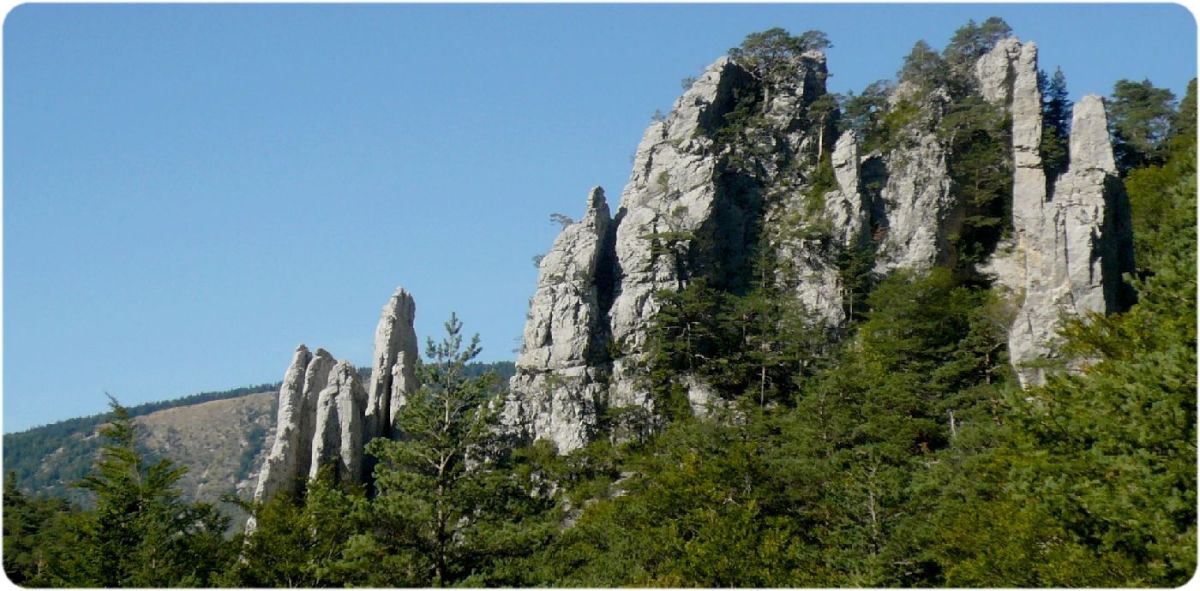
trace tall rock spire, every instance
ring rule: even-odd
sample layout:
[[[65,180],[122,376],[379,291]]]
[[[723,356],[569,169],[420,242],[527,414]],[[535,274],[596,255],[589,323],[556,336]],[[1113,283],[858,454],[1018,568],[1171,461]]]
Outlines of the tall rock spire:
[[[286,371],[278,396],[277,419],[275,438],[271,450],[259,472],[259,478],[254,496],[255,500],[265,500],[281,490],[296,491],[296,478],[301,457],[306,464],[310,453],[311,431],[304,433],[301,423],[304,412],[302,398],[307,368],[313,356],[304,344],[297,347],[291,363]]]
[[[367,394],[365,426],[368,441],[376,436],[391,437],[396,416],[410,394],[416,391],[417,385],[418,344],[413,325],[415,314],[415,301],[403,287],[398,287],[384,307],[375,334],[374,353],[371,376]]]
[[[980,60],[977,70],[985,98],[1008,106],[1012,119],[1013,180],[1012,237],[1000,246],[988,267],[999,285],[1006,287],[1017,301],[1017,312],[1008,336],[1009,354],[1022,385],[1040,384],[1045,372],[1029,363],[1052,356],[1062,317],[1119,311],[1125,304],[1121,274],[1132,267],[1128,208],[1116,172],[1103,101],[1096,95],[1084,96],[1074,107],[1069,149],[1070,164],[1049,192],[1039,152],[1042,132],[1041,97],[1037,82],[1037,48],[1033,42],[1022,44],[1012,38],[1004,40]]]

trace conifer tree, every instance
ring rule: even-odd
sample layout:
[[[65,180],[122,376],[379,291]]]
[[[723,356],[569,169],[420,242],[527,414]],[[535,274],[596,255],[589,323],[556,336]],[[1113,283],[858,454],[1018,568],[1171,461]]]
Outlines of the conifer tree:
[[[230,549],[223,536],[229,520],[209,504],[181,502],[177,483],[186,470],[166,458],[151,463],[137,448],[135,424],[124,407],[112,400],[113,420],[100,431],[107,442],[92,472],[76,485],[95,494],[95,508],[87,513],[80,536],[81,569],[68,580],[70,585],[155,587],[205,585],[230,556]]]

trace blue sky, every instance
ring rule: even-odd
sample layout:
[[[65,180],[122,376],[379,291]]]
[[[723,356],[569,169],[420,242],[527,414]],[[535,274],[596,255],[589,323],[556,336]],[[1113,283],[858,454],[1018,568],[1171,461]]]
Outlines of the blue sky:
[[[765,5],[22,5],[9,13],[4,23],[3,426],[6,432],[104,410],[108,391],[128,405],[279,379],[297,343],[325,347],[336,357],[367,364],[380,308],[398,284],[416,294],[419,335],[435,335],[452,309],[484,340],[483,360],[512,360],[537,277],[531,258],[549,247],[557,231],[549,213],[581,214],[589,187],[602,184],[616,208],[634,149],[654,110],[668,110],[684,77],[695,75],[749,33],[779,25],[796,33],[817,28],[829,34],[830,90],[860,90],[871,81],[892,77],[914,42],[923,38],[939,49],[966,19],[1002,15],[1020,38],[1038,41],[1043,69],[1064,68],[1072,95],[1107,94],[1118,78],[1149,79],[1180,94],[1196,71],[1196,22],[1188,11],[1176,5]]]

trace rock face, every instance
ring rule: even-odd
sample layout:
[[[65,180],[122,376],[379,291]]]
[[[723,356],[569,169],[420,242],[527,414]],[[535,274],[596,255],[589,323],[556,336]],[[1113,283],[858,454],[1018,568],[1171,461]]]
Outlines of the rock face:
[[[825,93],[825,57],[818,51],[795,57],[787,72],[766,84],[755,73],[725,57],[712,64],[676,102],[670,115],[648,127],[635,153],[633,169],[616,216],[611,221],[601,191],[593,190],[584,219],[566,228],[541,263],[538,286],[531,303],[524,344],[502,414],[506,429],[524,439],[549,438],[563,453],[587,444],[605,408],[638,407],[653,411],[653,403],[638,374],[649,327],[660,305],[655,295],[662,290],[679,290],[699,278],[726,290],[746,284],[752,264],[750,254],[765,232],[782,255],[797,260],[794,270],[778,279],[833,325],[842,320],[841,289],[829,253],[817,252],[801,231],[819,220],[787,217],[788,202],[805,202],[810,173],[822,149],[812,132],[831,143],[833,133],[809,116],[808,106]],[[858,236],[865,225],[857,188],[858,160],[855,138],[848,136],[835,149],[840,184],[828,201],[828,215],[847,219],[852,228],[837,230],[843,240]],[[728,117],[751,103],[764,114],[763,122],[739,126]],[[706,398],[710,389],[693,375],[684,380],[693,400]],[[790,185],[798,191],[770,194],[769,187]]]
[[[417,345],[413,324],[415,305],[412,296],[400,287],[384,308],[375,339],[376,346],[370,392],[363,386],[353,365],[346,361],[338,361],[322,348],[312,354],[304,344],[298,347],[286,372],[280,389],[275,442],[260,469],[255,501],[265,501],[278,492],[299,493],[308,479],[315,477],[322,467],[329,466],[338,481],[360,483],[370,481],[369,465],[364,460],[364,445],[376,436],[394,436],[394,418],[408,395],[416,390]],[[249,532],[255,527],[252,520],[247,526]]]
[[[597,398],[602,394],[604,378],[594,366],[602,359],[607,341],[597,272],[602,259],[609,263],[612,238],[609,233],[611,218],[603,190],[596,186],[589,195],[583,219],[566,227],[540,262],[538,287],[532,300],[524,333],[524,345],[517,361],[517,374],[512,379],[510,389],[522,393],[507,400],[502,419],[508,427],[522,438],[545,437],[556,443],[560,449],[573,449],[583,445],[595,426]]]
[[[937,263],[944,262],[949,253],[948,237],[954,228],[952,220],[957,205],[951,190],[946,150],[929,125],[910,125],[901,130],[902,138],[900,144],[883,158],[887,172],[887,180],[881,191],[881,197],[886,209],[879,222],[883,231],[876,257],[875,272],[884,275],[899,269],[927,270]],[[921,118],[938,118],[947,96],[936,93],[917,116]]]
[[[304,476],[308,474],[312,456],[312,445],[316,415],[317,395],[325,386],[333,361],[327,352],[320,348],[314,356],[303,344],[298,347],[286,372],[280,389],[277,416],[276,437],[271,450],[262,467],[254,497],[256,501],[265,500],[282,490],[294,494],[300,491]]]
[[[1042,131],[1041,98],[1037,83],[1037,48],[1033,42],[1022,44],[1011,38],[1003,41],[981,60],[976,70],[985,99],[1007,105],[1013,121],[1012,146],[1014,160],[1012,238],[1000,246],[988,268],[998,284],[1007,288],[1017,300],[1018,309],[1008,339],[1010,357],[1024,386],[1043,382],[1043,370],[1027,364],[1051,356],[1061,317],[1114,312],[1129,304],[1120,275],[1132,268],[1129,216],[1114,161],[1102,99],[1091,94],[1075,104],[1069,146],[1069,166],[1049,191],[1039,152]]]

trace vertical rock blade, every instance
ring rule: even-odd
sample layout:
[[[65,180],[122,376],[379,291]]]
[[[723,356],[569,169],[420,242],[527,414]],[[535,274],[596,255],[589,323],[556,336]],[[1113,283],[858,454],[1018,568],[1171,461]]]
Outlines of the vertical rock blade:
[[[1049,193],[1040,153],[1042,128],[1041,97],[1037,82],[1037,49],[1034,43],[1019,44],[1015,39],[1006,39],[980,60],[976,69],[984,97],[994,102],[1007,104],[1012,118],[1012,147],[1014,159],[1012,237],[1000,246],[986,268],[1018,301],[1015,318],[1008,335],[1009,356],[1023,385],[1035,385],[1044,381],[1044,370],[1030,365],[1034,361],[1052,357],[1062,317],[1115,311],[1121,308],[1122,272],[1129,269],[1128,213],[1118,179],[1102,99],[1093,95],[1083,97],[1074,107],[1069,147],[1070,164]]]
[[[294,490],[299,458],[309,453],[307,447],[312,438],[305,439],[300,426],[303,404],[302,400],[306,369],[313,356],[302,343],[297,348],[286,372],[279,392],[276,433],[272,448],[259,472],[259,478],[254,497],[256,501],[267,500],[279,490]]]

